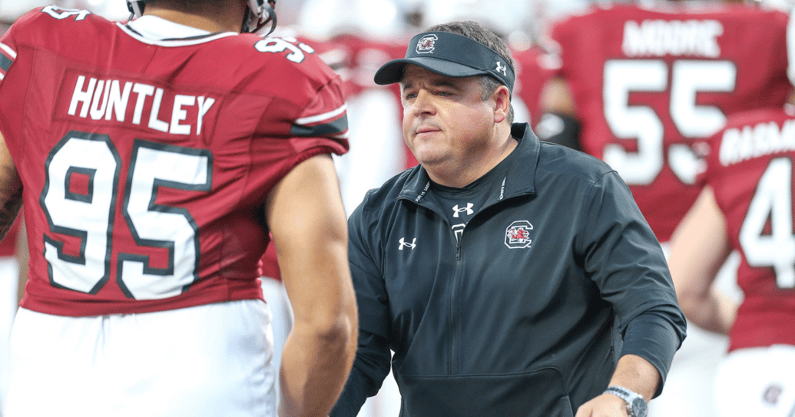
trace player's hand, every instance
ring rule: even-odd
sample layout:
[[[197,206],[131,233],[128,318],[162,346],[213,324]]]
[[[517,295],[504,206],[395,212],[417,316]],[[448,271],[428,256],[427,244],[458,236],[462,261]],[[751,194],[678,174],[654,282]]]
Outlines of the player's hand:
[[[612,394],[602,394],[598,396],[580,406],[575,417],[628,417],[626,406],[626,403],[620,398]]]

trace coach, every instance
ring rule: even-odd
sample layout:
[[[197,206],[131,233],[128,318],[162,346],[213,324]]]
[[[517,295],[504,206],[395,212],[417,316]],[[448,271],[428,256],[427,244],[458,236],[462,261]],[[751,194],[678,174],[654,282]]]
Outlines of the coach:
[[[360,314],[359,344],[354,367],[331,416],[355,416],[367,397],[375,394],[392,367],[403,399],[401,416],[470,416],[617,417],[646,415],[646,402],[660,393],[670,363],[685,334],[685,323],[660,246],[618,174],[596,158],[558,145],[540,142],[527,125],[513,124],[510,98],[515,76],[508,48],[496,35],[469,21],[437,26],[412,38],[405,58],[386,63],[374,76],[378,84],[401,83],[404,139],[421,165],[394,177],[368,195],[349,219],[349,255]]]

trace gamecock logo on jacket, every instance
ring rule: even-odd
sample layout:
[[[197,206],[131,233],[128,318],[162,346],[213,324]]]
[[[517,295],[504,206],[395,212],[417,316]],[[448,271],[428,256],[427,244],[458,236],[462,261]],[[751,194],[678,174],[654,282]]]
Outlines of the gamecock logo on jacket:
[[[519,221],[515,221],[506,229],[505,238],[505,245],[512,249],[531,247],[532,240],[530,237],[533,227],[531,223],[525,220],[521,220]]]

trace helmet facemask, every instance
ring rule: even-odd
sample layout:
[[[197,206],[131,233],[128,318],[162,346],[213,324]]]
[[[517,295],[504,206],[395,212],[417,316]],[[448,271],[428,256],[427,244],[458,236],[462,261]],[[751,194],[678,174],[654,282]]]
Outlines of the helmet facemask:
[[[277,22],[276,14],[274,9],[276,0],[247,0],[247,5],[245,15],[242,23],[241,32],[249,32],[254,33],[265,27],[268,23],[272,23],[270,29],[266,35],[272,33],[276,26]],[[128,9],[131,13],[130,19],[137,18],[144,14],[145,2],[157,1],[155,0],[126,0]]]
[[[275,10],[275,6],[276,0],[248,0],[248,6],[245,14],[241,32],[249,32],[253,33],[258,31],[264,27],[269,23],[271,23],[270,29],[268,31],[265,35],[272,33],[276,27],[277,21]]]

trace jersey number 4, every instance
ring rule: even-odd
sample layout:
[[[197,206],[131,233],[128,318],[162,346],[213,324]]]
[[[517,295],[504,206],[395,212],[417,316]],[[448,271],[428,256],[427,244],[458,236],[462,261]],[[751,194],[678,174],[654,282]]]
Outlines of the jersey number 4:
[[[777,286],[783,289],[795,289],[795,237],[793,233],[792,174],[792,161],[788,158],[778,158],[771,161],[760,180],[739,233],[739,242],[748,264],[753,267],[772,267],[775,273]],[[764,230],[769,221],[770,226],[769,233]]]
[[[110,278],[114,228],[125,226],[114,224],[117,206],[121,205],[122,214],[130,233],[138,246],[165,249],[169,255],[167,267],[152,268],[147,256],[119,252],[116,259],[118,284],[127,297],[137,299],[159,299],[179,295],[197,279],[199,244],[197,223],[186,209],[155,204],[160,188],[201,191],[210,191],[212,174],[212,154],[206,151],[136,140],[132,150],[122,202],[117,201],[121,165],[121,159],[113,143],[107,135],[70,132],[53,148],[46,162],[46,181],[40,200],[52,232],[65,236],[63,240],[44,234],[44,255],[49,264],[50,281],[55,286],[91,294],[98,292]],[[79,240],[79,253],[64,251],[65,241],[75,242]],[[82,189],[73,185],[84,184]]]

